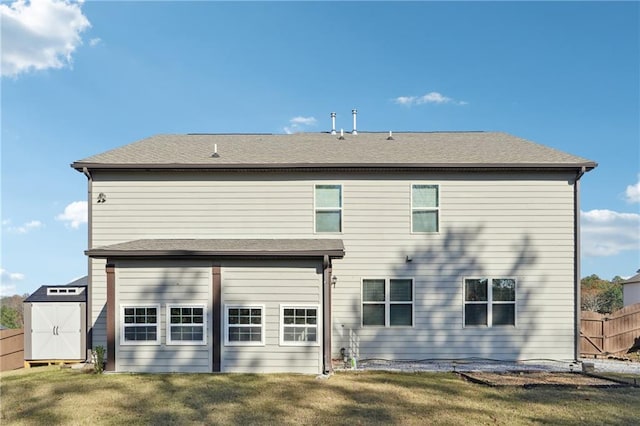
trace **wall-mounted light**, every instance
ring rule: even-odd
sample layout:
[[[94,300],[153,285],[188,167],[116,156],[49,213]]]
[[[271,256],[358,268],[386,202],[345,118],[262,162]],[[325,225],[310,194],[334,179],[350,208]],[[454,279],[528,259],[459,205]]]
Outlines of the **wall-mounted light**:
[[[408,264],[408,262],[412,262],[412,260],[413,260],[411,255],[406,255],[406,259],[405,260]]]
[[[98,204],[105,203],[106,201],[106,195],[102,192],[98,194],[97,201]]]
[[[332,276],[331,281],[332,286],[335,287],[337,282],[337,276],[333,275],[335,276]]]

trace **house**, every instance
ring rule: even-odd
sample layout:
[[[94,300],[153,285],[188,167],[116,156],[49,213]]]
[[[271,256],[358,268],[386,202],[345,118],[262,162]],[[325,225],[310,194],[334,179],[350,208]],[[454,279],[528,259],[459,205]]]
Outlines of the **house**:
[[[157,135],[71,164],[88,178],[89,212],[90,341],[107,348],[107,370],[150,372],[292,372],[315,374],[330,371],[333,359],[347,357],[405,360],[485,358],[505,360],[532,359],[576,359],[579,355],[579,179],[597,163],[500,132],[375,133],[375,132],[275,134],[189,134]]]
[[[634,276],[622,282],[623,288],[623,306],[627,306],[635,304],[640,302],[640,272]]]

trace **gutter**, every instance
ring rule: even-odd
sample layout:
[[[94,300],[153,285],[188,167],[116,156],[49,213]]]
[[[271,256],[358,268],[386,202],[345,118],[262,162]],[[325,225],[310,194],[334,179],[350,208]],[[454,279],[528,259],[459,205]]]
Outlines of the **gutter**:
[[[573,170],[577,167],[581,167],[588,171],[598,166],[595,162],[573,163],[522,163],[518,164],[496,163],[353,163],[229,163],[225,164],[207,163],[106,163],[74,162],[70,166],[79,171],[86,169],[99,170],[126,171],[141,170],[145,171],[156,170],[167,170],[171,171],[188,170],[249,171],[296,171],[337,170],[352,169],[357,170],[366,169],[381,170],[420,170],[431,169],[477,171],[496,170]]]
[[[581,242],[580,233],[580,178],[584,175],[587,170],[584,165],[578,171],[574,183],[574,355],[575,361],[579,360],[581,352],[581,279],[580,274],[581,270],[580,253],[580,246]]]
[[[88,353],[93,350],[93,327],[92,312],[93,308],[92,301],[92,262],[91,258],[87,258],[87,278],[85,315],[87,328],[86,342],[87,356],[86,362],[91,362],[92,360]],[[87,178],[87,194],[88,209],[87,213],[88,217],[87,235],[88,247],[92,247],[92,197],[93,199],[92,190],[93,178],[91,173],[87,167],[83,167],[82,172]]]

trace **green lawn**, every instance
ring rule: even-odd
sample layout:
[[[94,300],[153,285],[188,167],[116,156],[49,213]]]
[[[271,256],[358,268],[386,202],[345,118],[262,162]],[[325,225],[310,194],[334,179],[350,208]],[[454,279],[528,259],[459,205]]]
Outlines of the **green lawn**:
[[[302,375],[111,374],[99,375],[78,373],[55,367],[40,367],[17,372],[4,373],[0,376],[1,424],[197,424],[526,424],[554,424],[573,425],[596,424],[636,424],[640,418],[640,388],[493,388],[466,382],[453,373],[338,373],[326,381]]]

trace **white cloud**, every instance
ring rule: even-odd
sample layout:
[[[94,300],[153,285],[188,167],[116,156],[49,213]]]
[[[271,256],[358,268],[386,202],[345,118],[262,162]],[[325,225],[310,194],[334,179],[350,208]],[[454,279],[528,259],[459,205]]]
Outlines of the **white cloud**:
[[[609,256],[615,255],[623,251],[633,250],[640,251],[640,214],[632,213],[622,213],[604,209],[597,209],[585,212],[581,211],[581,226],[582,250],[584,255],[596,257]]]
[[[459,101],[449,97],[445,96],[440,93],[436,92],[430,92],[426,94],[421,96],[401,96],[394,99],[394,102],[401,105],[411,106],[415,105],[428,104],[447,104],[464,105],[468,105],[468,102],[464,101]]]
[[[88,219],[88,206],[86,201],[76,201],[71,203],[65,207],[64,212],[56,216],[57,221],[58,220],[67,222],[67,226],[69,226],[74,229],[78,229],[81,224],[87,223]]]
[[[626,198],[627,202],[632,203],[640,203],[640,177],[639,175],[639,180],[636,184],[627,186],[625,193]]]
[[[290,134],[302,131],[304,130],[304,127],[311,126],[315,126],[317,122],[316,118],[310,117],[297,116],[289,120],[289,126],[285,126],[283,129],[286,134]]]
[[[43,227],[43,223],[37,220],[32,220],[27,222],[20,226],[10,226],[11,220],[2,220],[2,224],[8,232],[12,233],[21,234],[25,234],[31,231],[36,230]]]
[[[89,44],[91,47],[95,47],[96,46],[102,42],[101,38],[92,38],[91,40],[90,38]]]
[[[72,54],[82,42],[80,34],[92,25],[81,10],[81,3],[73,3],[67,0],[16,0],[10,5],[0,4],[0,18],[2,22],[1,32],[2,42],[1,63],[3,76],[15,76],[31,70],[43,70],[51,68],[58,69],[69,65],[72,60]]]
[[[17,290],[16,282],[24,280],[25,276],[21,273],[13,273],[9,272],[2,268],[0,268],[0,296],[10,296],[16,294]]]

